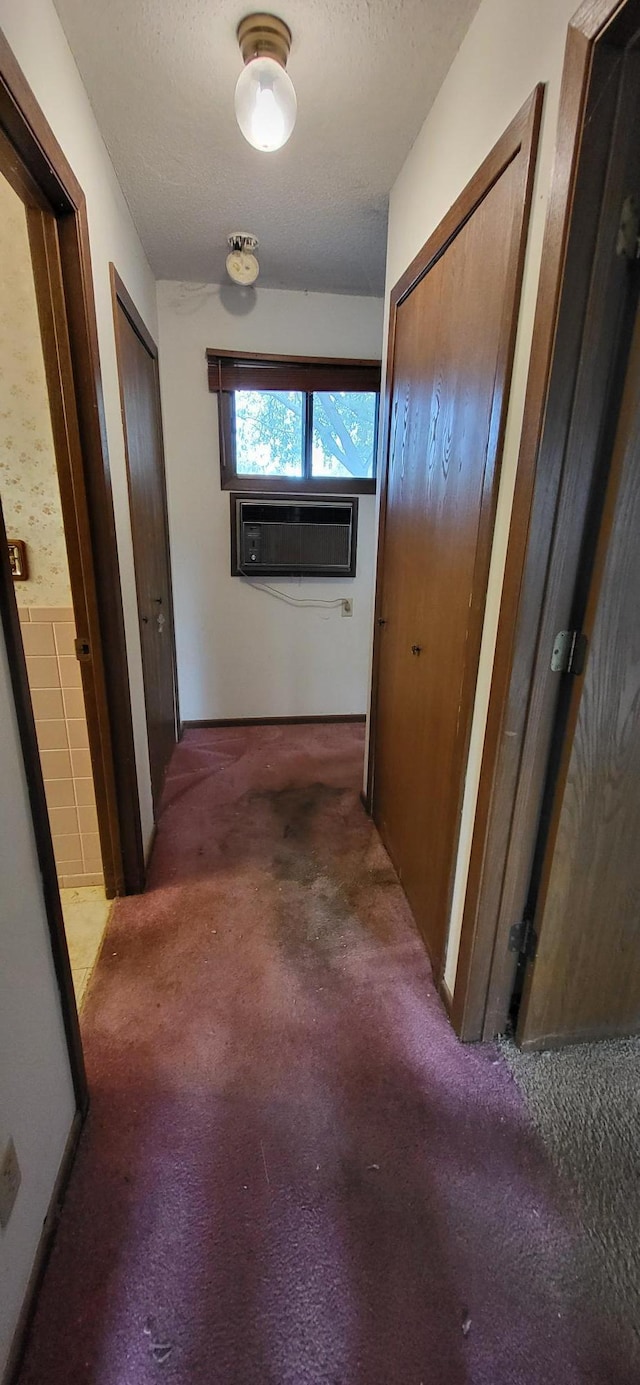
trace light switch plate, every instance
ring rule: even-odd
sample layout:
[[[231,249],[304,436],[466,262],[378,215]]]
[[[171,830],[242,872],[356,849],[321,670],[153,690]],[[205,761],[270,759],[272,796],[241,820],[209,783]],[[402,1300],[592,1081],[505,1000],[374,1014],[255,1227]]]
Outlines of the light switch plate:
[[[344,598],[342,600],[342,606],[341,613],[343,617],[351,617],[353,614],[353,603],[352,599]]]
[[[22,1176],[13,1139],[9,1139],[2,1155],[0,1166],[0,1227],[6,1228],[12,1213],[17,1198]]]

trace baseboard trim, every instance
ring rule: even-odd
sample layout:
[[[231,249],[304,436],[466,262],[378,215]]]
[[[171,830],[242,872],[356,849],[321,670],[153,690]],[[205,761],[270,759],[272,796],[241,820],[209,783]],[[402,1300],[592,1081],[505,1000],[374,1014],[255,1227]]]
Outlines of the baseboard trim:
[[[146,883],[146,874],[155,844],[157,835],[157,822],[154,821],[149,840],[149,843],[145,855],[145,885]]]
[[[84,1120],[83,1112],[77,1110],[69,1133],[43,1225],[26,1291],[2,1379],[2,1385],[17,1385],[18,1375],[23,1363],[29,1332],[36,1308],[38,1295],[52,1248],[63,1202],[73,1165]]]
[[[221,728],[225,727],[270,725],[338,723],[353,723],[364,724],[366,720],[366,714],[361,714],[271,717],[227,718],[192,720],[186,720],[181,723],[181,732],[192,729]]]
[[[452,1008],[453,1004],[453,996],[443,975],[438,985],[438,991],[448,1016],[451,1019]]]

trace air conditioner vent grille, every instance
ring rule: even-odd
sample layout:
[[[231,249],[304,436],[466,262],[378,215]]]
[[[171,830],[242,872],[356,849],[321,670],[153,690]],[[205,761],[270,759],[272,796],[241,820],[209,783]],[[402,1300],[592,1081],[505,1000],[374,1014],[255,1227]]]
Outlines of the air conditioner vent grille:
[[[345,525],[331,525],[271,523],[261,526],[260,545],[260,564],[285,568],[308,566],[327,568],[343,568],[349,561],[350,531]],[[244,524],[243,529],[243,565],[245,569],[251,566],[251,534],[254,526]]]
[[[232,575],[250,575],[256,574],[287,575],[355,576],[357,500],[315,499],[311,501],[293,500],[249,500],[244,496],[231,495],[232,542]]]

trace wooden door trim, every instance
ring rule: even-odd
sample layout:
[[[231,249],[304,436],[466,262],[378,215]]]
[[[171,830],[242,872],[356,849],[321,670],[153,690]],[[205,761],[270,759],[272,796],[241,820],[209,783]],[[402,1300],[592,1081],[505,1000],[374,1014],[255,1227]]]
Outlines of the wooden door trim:
[[[445,252],[451,242],[470,218],[512,161],[523,151],[528,165],[534,152],[541,119],[544,84],[538,84],[434,231],[392,289],[390,297],[391,312],[395,315],[400,304]],[[383,458],[388,463],[388,448]],[[385,396],[389,393],[387,380]]]
[[[181,724],[180,720],[175,622],[166,479],[166,473],[160,385],[158,348],[114,264],[110,262],[109,266],[121,409],[125,447],[128,489],[130,504],[132,500],[130,467],[122,367],[122,341],[118,307],[123,310],[153,361],[159,442],[165,556],[168,586],[169,622],[170,627],[174,698],[175,737],[179,741]]]
[[[111,261],[109,267],[112,298],[114,313],[119,302],[154,361],[158,362],[158,349],[154,340],[115,266]],[[113,320],[117,323],[117,317]]]
[[[582,626],[590,650],[589,663],[592,672],[595,666],[590,662],[594,657],[594,629],[599,622],[603,588],[610,554],[614,553],[612,537],[620,512],[620,493],[628,467],[628,455],[640,406],[640,296],[636,293],[635,325],[611,456],[611,460],[596,542],[588,594]],[[545,939],[544,925],[539,929],[538,918],[543,918],[554,866],[554,855],[564,808],[564,797],[573,757],[576,731],[588,697],[583,678],[575,678],[568,690],[569,706],[555,786],[554,801],[547,836],[535,920],[540,943],[536,956],[536,968],[529,967],[518,1015],[517,1040],[524,1051],[561,1046],[567,1042],[565,1034],[552,1028],[534,1035],[526,1036],[533,981],[540,995],[541,985],[539,975]],[[570,1042],[592,1041],[597,1038],[622,1037],[618,1025],[612,1023],[572,1029]],[[609,1002],[616,1000],[602,975],[592,975],[591,989]],[[619,934],[610,940],[613,951],[624,957],[622,939]],[[635,960],[632,948],[627,948],[625,970],[634,967]],[[563,1013],[567,1011],[570,1001],[565,991],[563,999]],[[637,1025],[624,1031],[625,1035],[639,1032]],[[577,964],[574,947],[571,951],[571,965]],[[546,975],[554,975],[547,960]],[[583,916],[578,913],[582,930]],[[589,666],[585,673],[585,680],[589,677]]]
[[[81,671],[89,740],[106,892],[110,897],[119,892],[120,879],[119,844],[112,830],[118,819],[114,780],[104,771],[113,753],[109,722],[100,714],[99,686],[104,680],[100,633],[95,624],[97,605],[94,581],[84,468],[77,410],[69,407],[75,391],[56,224],[50,214],[28,206],[27,221],[45,369],[77,638],[90,640],[92,662],[81,667]]]
[[[384,558],[391,432],[397,314],[401,304],[442,255],[517,155],[523,155],[522,197],[509,250],[509,276],[513,276],[516,311],[502,321],[498,366],[505,393],[509,389],[517,328],[519,299],[526,248],[526,235],[522,235],[522,226],[526,227],[531,203],[544,88],[538,85],[434,232],[392,290],[390,300],[389,333],[383,415],[381,464],[379,468],[381,497],[378,542],[369,751],[366,802],[368,812],[373,810],[375,787],[375,756],[380,658],[379,622],[382,616],[384,577]],[[471,614],[470,665],[479,653],[486,597],[486,582],[496,497],[492,498],[488,475],[484,475],[482,499],[482,521],[474,571],[474,589],[478,595]],[[494,440],[495,469],[500,467],[507,411],[500,409],[501,417],[492,412],[491,433]],[[469,723],[466,750],[467,757],[471,718],[469,714],[476,684],[466,679],[464,712]],[[449,898],[452,893],[455,865],[454,861],[449,884]],[[442,987],[443,976],[435,978]]]
[[[562,81],[554,167],[545,228],[534,330],[497,636],[452,1013],[454,1027],[464,1040],[488,1039],[506,1027],[514,977],[504,965],[510,927],[524,913],[541,798],[530,791],[537,775],[533,751],[541,730],[540,711],[534,699],[534,653],[549,567],[551,537],[558,498],[558,458],[571,416],[572,391],[568,386],[553,430],[546,429],[552,380],[564,373],[567,381],[575,379],[581,337],[568,343],[560,337],[562,298],[595,50],[606,34],[609,42],[617,29],[622,47],[625,30],[637,30],[640,20],[638,0],[586,0],[569,24]],[[590,261],[582,275],[586,295]]]

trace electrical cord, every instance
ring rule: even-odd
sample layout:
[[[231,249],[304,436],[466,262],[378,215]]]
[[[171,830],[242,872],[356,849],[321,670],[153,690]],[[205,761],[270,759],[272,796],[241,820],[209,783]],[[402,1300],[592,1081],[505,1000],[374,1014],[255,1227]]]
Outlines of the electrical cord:
[[[240,572],[250,586],[257,590],[263,591],[288,604],[301,607],[308,607],[321,609],[342,606],[345,598],[336,598],[328,600],[318,598],[310,599],[293,597],[267,583],[257,582],[244,568],[240,568]]]

